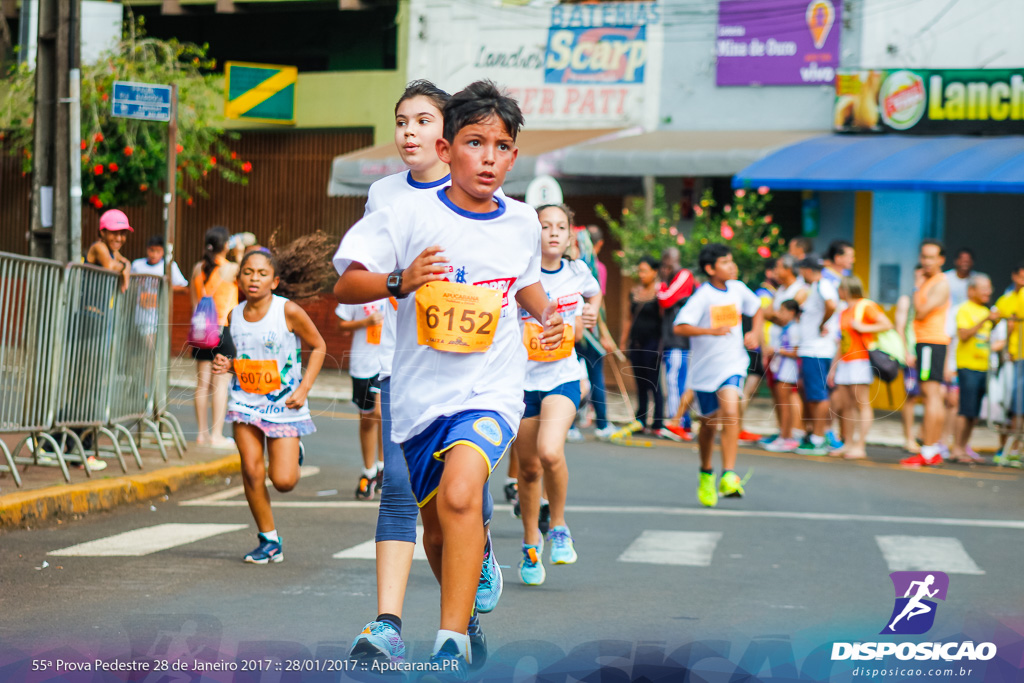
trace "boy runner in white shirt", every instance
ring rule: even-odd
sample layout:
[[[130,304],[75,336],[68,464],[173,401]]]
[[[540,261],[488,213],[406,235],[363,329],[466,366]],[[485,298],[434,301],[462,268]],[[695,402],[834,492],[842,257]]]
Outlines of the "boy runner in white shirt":
[[[359,432],[363,463],[363,469],[355,491],[356,500],[372,500],[382,482],[384,469],[381,425],[380,384],[381,353],[380,348],[385,306],[390,305],[386,299],[361,305],[338,305],[334,313],[340,320],[340,330],[352,332],[352,341],[349,353],[349,374],[352,380],[352,401],[360,412]]]
[[[392,439],[402,445],[424,527],[424,548],[441,588],[441,621],[431,661],[466,675],[471,658],[467,630],[480,573],[480,551],[486,538],[480,522],[484,484],[513,439],[524,407],[522,397],[526,358],[518,323],[518,304],[545,324],[539,339],[546,348],[559,345],[563,331],[562,321],[540,284],[540,228],[535,211],[524,204],[495,195],[516,158],[515,138],[524,120],[516,102],[485,81],[472,84],[449,101],[444,110],[444,138],[437,143],[438,156],[451,169],[452,185],[433,194],[425,193],[365,217],[348,231],[333,262],[342,275],[334,291],[343,303],[361,303],[392,295],[399,300],[392,382]]]
[[[761,347],[763,342],[763,315],[760,299],[744,284],[737,280],[737,268],[729,248],[721,244],[707,244],[699,254],[699,268],[710,278],[697,291],[680,311],[675,320],[675,334],[691,337],[691,362],[688,384],[695,394],[702,420],[698,438],[701,461],[700,480],[697,496],[700,503],[709,507],[716,506],[719,494],[726,497],[742,497],[744,491],[742,483],[735,471],[738,444],[740,391],[746,376],[749,360],[746,350]],[[721,447],[723,472],[716,492],[712,457],[715,433],[722,426]],[[742,315],[753,317],[751,331],[744,335],[742,329]]]

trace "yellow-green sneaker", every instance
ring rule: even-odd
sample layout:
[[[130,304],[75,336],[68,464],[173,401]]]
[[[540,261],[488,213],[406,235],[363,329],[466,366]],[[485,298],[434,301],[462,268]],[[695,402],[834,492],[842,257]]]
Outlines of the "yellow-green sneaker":
[[[629,438],[634,434],[643,430],[643,424],[637,420],[633,420],[633,421],[621,428],[610,436],[609,440],[613,442],[618,442]]]
[[[719,484],[719,493],[724,497],[742,497],[744,494],[743,483],[735,472],[729,471],[722,474]]]
[[[718,499],[718,495],[715,484],[715,475],[711,473],[700,472],[700,481],[697,493],[698,501],[703,505],[707,507],[712,507],[716,506]]]

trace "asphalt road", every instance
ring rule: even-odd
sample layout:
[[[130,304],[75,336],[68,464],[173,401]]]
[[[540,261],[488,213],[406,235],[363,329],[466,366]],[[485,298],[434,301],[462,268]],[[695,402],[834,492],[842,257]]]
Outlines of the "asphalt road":
[[[928,680],[992,680],[998,666],[1001,680],[1019,680],[1024,629],[1024,598],[1020,570],[1024,537],[1024,479],[1019,470],[958,466],[922,471],[902,470],[897,451],[873,450],[868,463],[741,450],[738,470],[750,474],[746,498],[724,500],[712,511],[696,503],[697,455],[691,446],[658,442],[646,449],[591,442],[566,446],[571,478],[568,519],[580,558],[575,566],[549,566],[545,585],[527,588],[517,578],[522,526],[499,504],[491,530],[507,584],[498,608],[482,620],[492,653],[482,675],[493,680],[525,680],[540,669],[549,681],[580,677],[600,666],[623,674],[601,680],[681,679],[684,665],[693,680],[797,680],[858,680],[850,670],[865,662],[829,662],[832,643],[883,640],[992,640],[1000,652],[991,662],[943,665],[974,670]],[[293,493],[273,495],[278,529],[284,538],[286,561],[265,567],[244,564],[240,557],[255,545],[255,530],[237,479],[154,503],[124,508],[45,528],[0,535],[0,680],[221,681],[338,680],[337,671],[298,673],[279,666],[340,667],[352,637],[375,615],[375,574],[371,551],[377,504],[352,500],[359,466],[356,418],[350,406],[315,404],[319,432],[308,438],[305,476]],[[894,589],[888,574],[898,570],[945,571],[951,583],[927,635],[879,637],[893,608]],[[439,591],[425,561],[415,561],[409,585],[403,627],[412,660],[427,660],[436,629]],[[96,678],[54,678],[57,660],[182,661],[189,672],[104,674]],[[269,659],[266,671],[197,673],[196,659],[224,663]],[[491,485],[497,501],[503,501],[504,462]],[[188,408],[177,410],[189,430]]]

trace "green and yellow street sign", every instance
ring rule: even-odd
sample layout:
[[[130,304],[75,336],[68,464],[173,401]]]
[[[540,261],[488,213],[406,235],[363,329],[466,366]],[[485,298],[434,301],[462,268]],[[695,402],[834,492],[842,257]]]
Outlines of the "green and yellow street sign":
[[[228,61],[225,68],[226,81],[225,86],[225,118],[284,124],[295,124],[295,84],[297,80],[297,67],[237,62]]]

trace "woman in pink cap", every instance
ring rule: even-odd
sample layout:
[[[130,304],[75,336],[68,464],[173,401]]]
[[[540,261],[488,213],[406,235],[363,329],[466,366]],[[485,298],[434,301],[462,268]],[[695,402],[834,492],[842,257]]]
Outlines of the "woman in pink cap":
[[[112,271],[121,274],[123,280],[122,287],[122,292],[127,290],[130,275],[131,263],[120,251],[126,241],[128,232],[133,232],[127,217],[121,210],[111,209],[102,214],[99,225],[99,239],[90,246],[86,256],[86,262]]]

